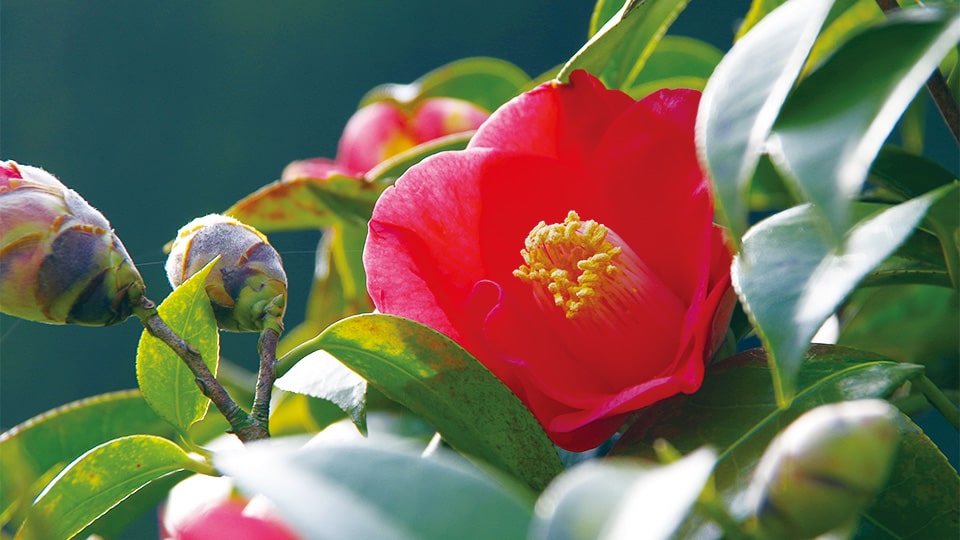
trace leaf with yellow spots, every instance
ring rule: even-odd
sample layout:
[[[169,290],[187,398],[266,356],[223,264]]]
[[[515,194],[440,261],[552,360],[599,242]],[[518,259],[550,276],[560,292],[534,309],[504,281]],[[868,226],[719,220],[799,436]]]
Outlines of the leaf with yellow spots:
[[[177,354],[159,339],[144,330],[138,346],[136,368],[138,383],[147,402],[157,413],[187,437],[187,429],[205,416],[209,403],[198,387],[193,374]],[[219,358],[219,336],[217,323],[204,286],[206,278],[219,256],[173,291],[158,308],[159,314],[172,330],[200,353],[203,360],[212,373],[216,375]]]
[[[324,179],[318,179],[305,177],[271,183],[237,202],[223,213],[266,233],[278,231],[311,230],[328,227],[344,221],[365,223],[370,217],[374,204],[382,191],[387,186],[339,175],[335,175]]]
[[[563,469],[556,450],[533,415],[511,391],[484,366],[455,342],[428,327],[404,318],[381,314],[366,314],[345,319],[331,326],[315,338],[298,347],[281,359],[281,372],[286,372],[292,364],[316,351],[325,350],[389,398],[405,406],[428,421],[452,447],[504,470],[534,488],[540,490]],[[311,395],[322,394],[324,381],[315,381]],[[312,381],[300,380],[296,383],[301,390]],[[329,389],[345,395],[343,386]],[[353,392],[354,399],[359,400],[363,395]]]
[[[180,470],[185,470],[213,474],[212,466],[193,459],[179,446],[165,438],[148,435],[133,435],[112,440],[92,449],[75,460],[48,485],[35,502],[18,536],[24,540],[71,537],[151,481]]]

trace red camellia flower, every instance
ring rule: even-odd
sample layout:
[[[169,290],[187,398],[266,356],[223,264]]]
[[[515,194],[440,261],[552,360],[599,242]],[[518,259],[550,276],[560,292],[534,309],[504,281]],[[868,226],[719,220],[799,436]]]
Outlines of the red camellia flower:
[[[438,154],[411,168],[380,198],[374,211],[364,255],[369,294],[380,312],[407,317],[439,330],[471,352],[525,402],[556,444],[574,452],[593,448],[615,433],[630,412],[676,394],[696,392],[702,382],[705,362],[723,339],[734,302],[729,275],[731,254],[720,229],[712,223],[713,209],[709,183],[696,158],[693,127],[700,93],[689,90],[662,90],[637,102],[622,92],[609,90],[589,73],[573,72],[569,84],[547,83],[505,104],[482,125],[466,150]]]

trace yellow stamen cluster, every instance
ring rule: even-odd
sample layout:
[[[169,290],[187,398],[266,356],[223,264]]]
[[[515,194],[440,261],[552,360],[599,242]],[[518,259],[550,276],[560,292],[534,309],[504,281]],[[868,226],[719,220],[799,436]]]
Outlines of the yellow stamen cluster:
[[[546,224],[543,220],[530,232],[521,251],[525,264],[514,270],[513,275],[526,282],[540,284],[542,292],[548,293],[555,305],[563,309],[566,317],[572,319],[583,309],[599,302],[612,282],[609,278],[622,272],[616,265],[621,248],[610,243],[607,239],[608,230],[605,226],[592,220],[582,221],[575,211],[570,211],[563,223]]]

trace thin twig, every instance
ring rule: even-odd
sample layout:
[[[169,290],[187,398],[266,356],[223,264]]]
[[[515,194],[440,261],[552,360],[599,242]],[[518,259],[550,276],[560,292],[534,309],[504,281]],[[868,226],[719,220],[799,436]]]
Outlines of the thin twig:
[[[928,377],[924,376],[917,379],[912,382],[913,386],[923,394],[934,408],[936,408],[956,430],[960,431],[960,410],[957,405],[950,400]]]
[[[260,354],[260,368],[256,388],[255,398],[252,408],[252,415],[255,421],[268,432],[269,410],[270,401],[276,375],[275,371],[277,362],[276,355],[276,350],[279,339],[279,333],[274,327],[267,325],[261,335],[259,346]]]
[[[232,431],[243,442],[267,438],[268,436],[266,428],[261,426],[253,417],[240,408],[210,371],[198,351],[177,335],[162,319],[157,312],[154,303],[144,298],[144,302],[136,312],[145,328],[155,337],[159,339],[172,349],[184,362],[194,375],[197,384],[203,395],[210,399],[229,423]]]
[[[943,75],[937,67],[926,83],[927,89],[943,119],[956,142],[960,145],[960,107],[954,98]],[[896,0],[875,0],[886,15],[901,8]]]

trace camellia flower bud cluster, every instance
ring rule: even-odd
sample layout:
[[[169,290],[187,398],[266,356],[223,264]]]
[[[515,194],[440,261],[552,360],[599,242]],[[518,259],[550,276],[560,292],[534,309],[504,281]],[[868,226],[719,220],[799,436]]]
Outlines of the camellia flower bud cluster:
[[[886,401],[872,399],[846,402],[821,406],[806,413],[789,425],[768,447],[755,471],[748,498],[756,523],[766,538],[799,539],[812,538],[838,528],[854,524],[857,517],[872,501],[887,483],[898,445],[898,410]]]
[[[286,305],[287,293],[287,279],[279,254],[269,243],[267,237],[252,227],[226,216],[211,214],[192,221],[179,230],[165,265],[167,276],[172,286],[177,287],[219,255],[218,260],[206,283],[206,291],[211,301],[219,325],[222,329],[241,332],[263,330],[269,323],[280,327]]]
[[[469,102],[453,98],[426,98],[407,107],[392,101],[379,101],[359,109],[350,119],[346,125],[340,140],[336,159],[316,158],[291,162],[283,171],[282,178],[286,180],[301,177],[307,177],[323,179],[332,174],[339,174],[355,177],[361,176],[380,163],[402,152],[429,141],[445,136],[477,129],[490,113]]]
[[[0,163],[0,295],[0,311],[20,318],[47,323],[98,326],[111,325],[125,320],[142,300],[145,287],[139,272],[106,218],[79,195],[45,170],[8,161]]]

